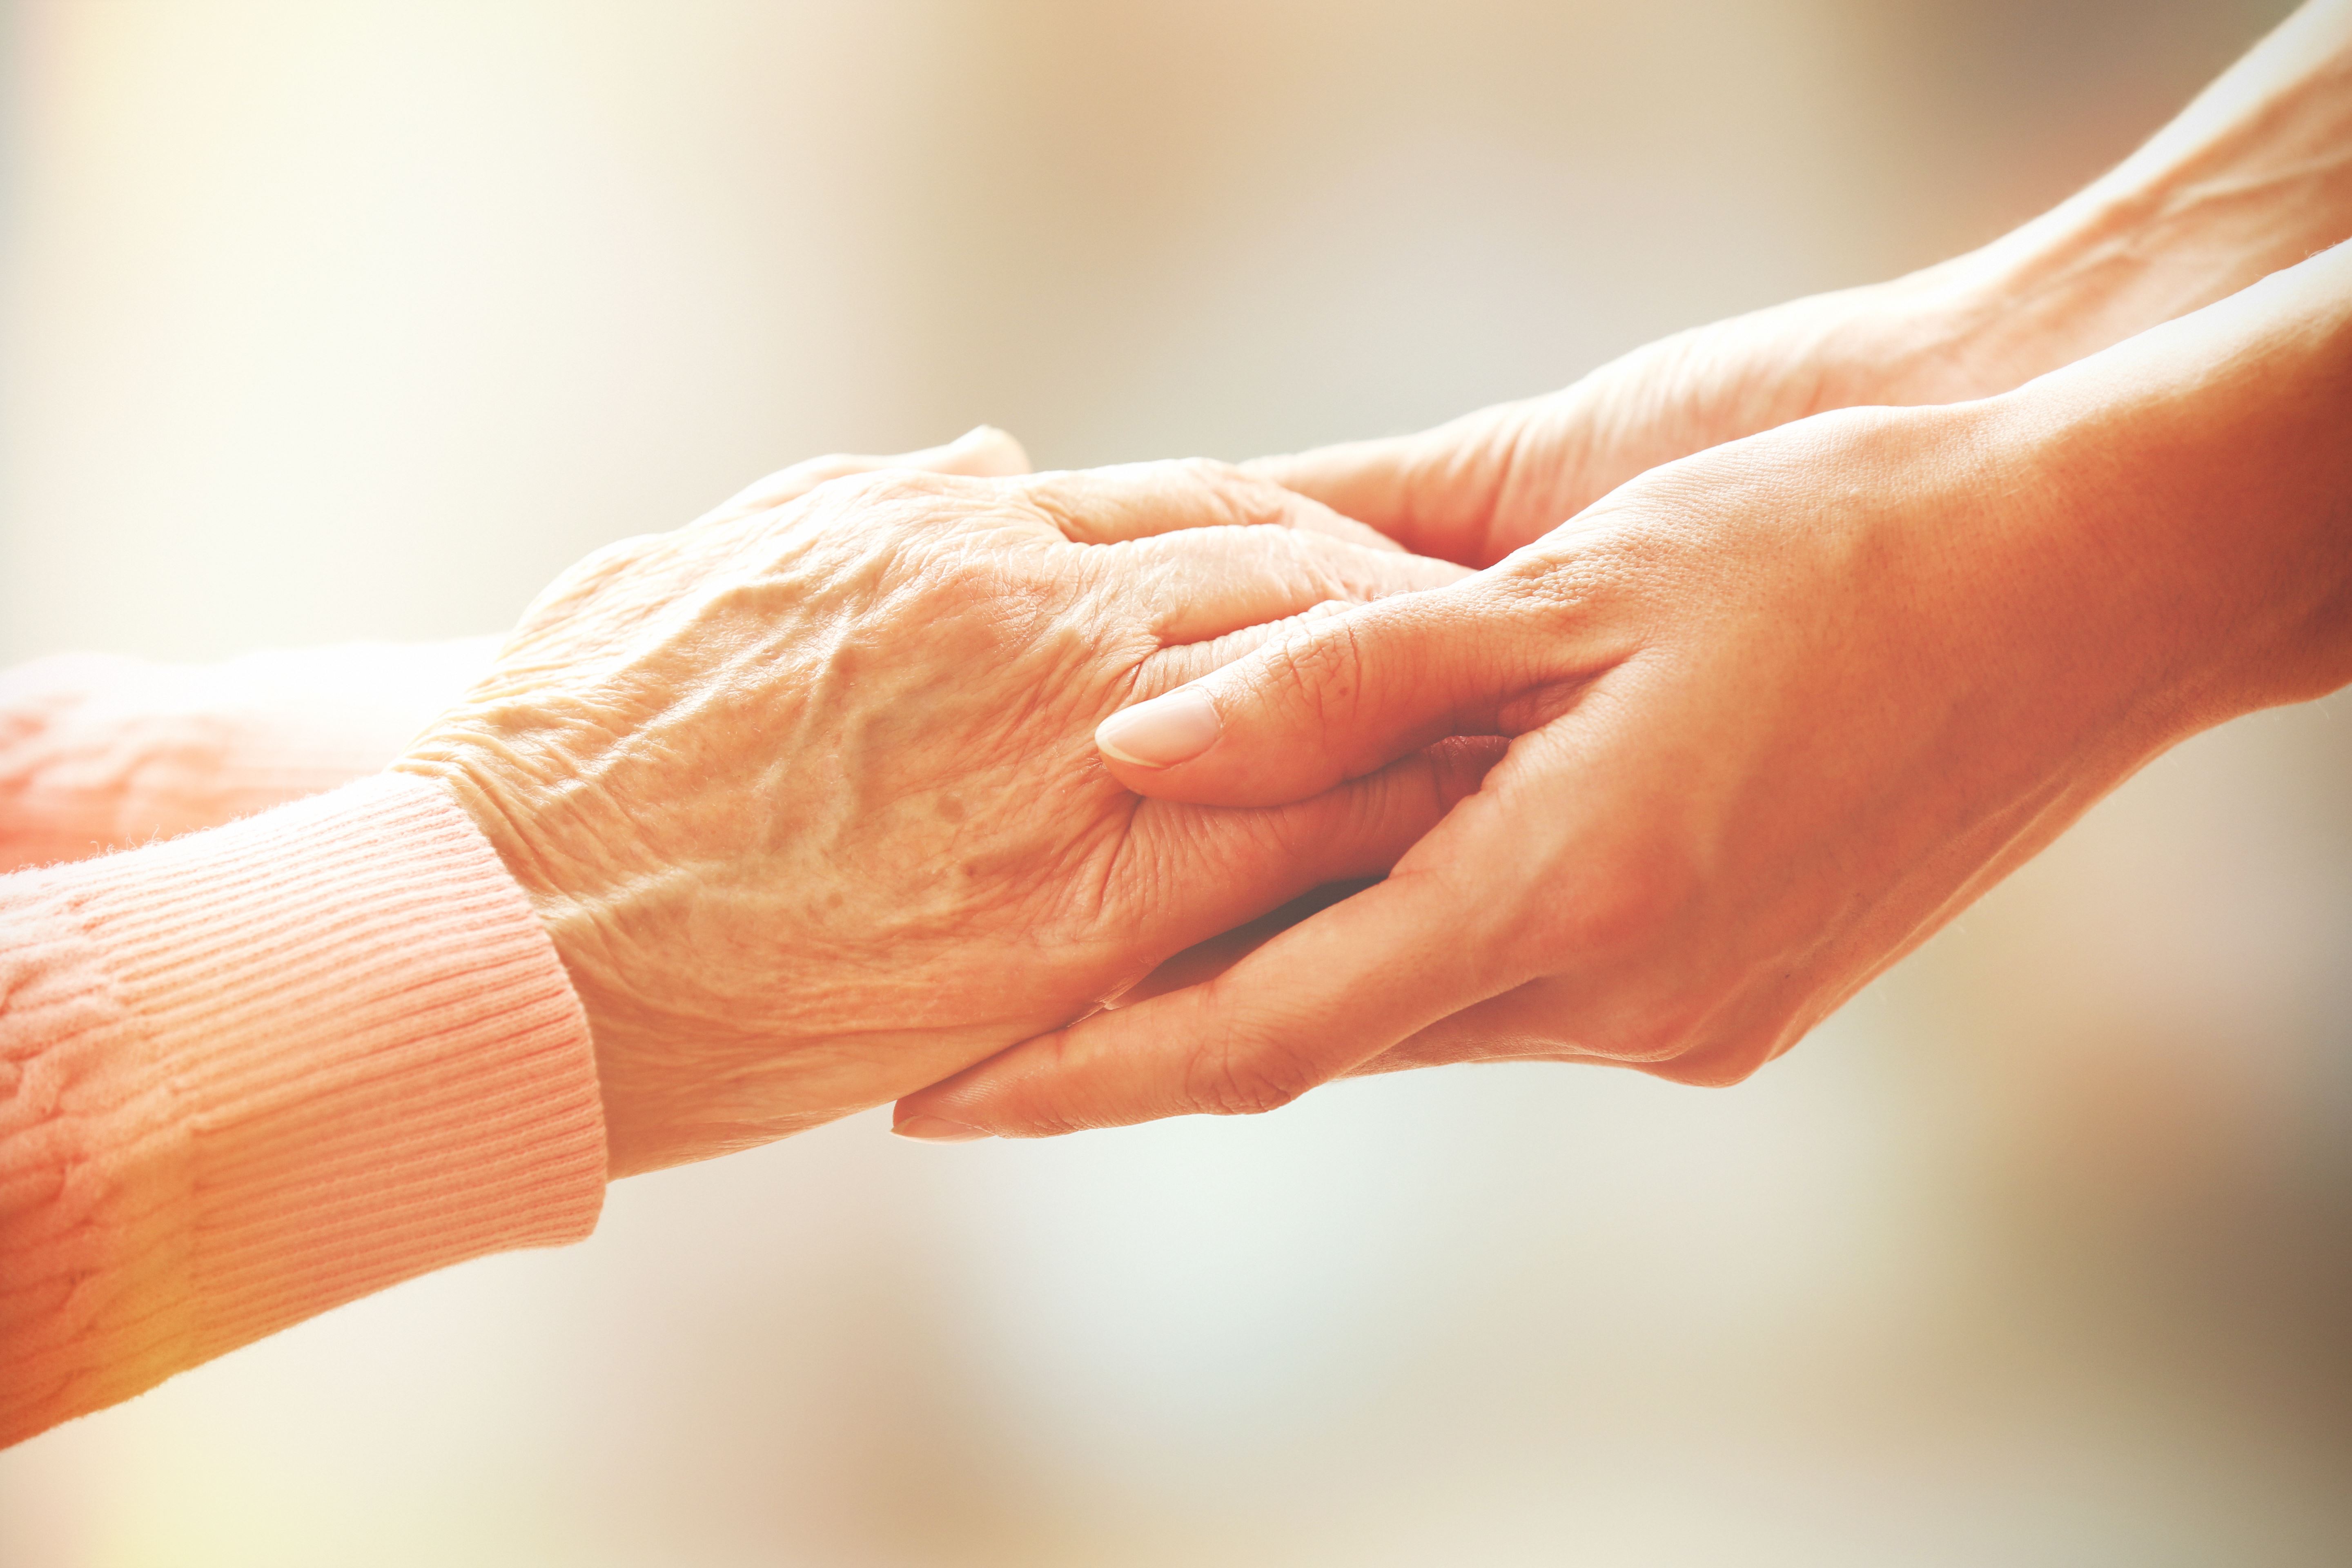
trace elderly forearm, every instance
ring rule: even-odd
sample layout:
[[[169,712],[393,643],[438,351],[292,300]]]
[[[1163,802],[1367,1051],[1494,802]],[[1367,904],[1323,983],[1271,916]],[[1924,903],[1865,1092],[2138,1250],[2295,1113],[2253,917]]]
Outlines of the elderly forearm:
[[[2292,16],[2130,157],[2059,206],[1991,245],[1906,281],[1936,294],[1957,288],[1968,358],[1990,392],[2063,364],[2229,295],[2352,235],[2352,0],[2315,0]]]

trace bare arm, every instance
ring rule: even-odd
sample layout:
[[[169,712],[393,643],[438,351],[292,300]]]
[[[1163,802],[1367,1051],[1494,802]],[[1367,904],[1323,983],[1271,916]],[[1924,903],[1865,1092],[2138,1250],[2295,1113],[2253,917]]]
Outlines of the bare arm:
[[[1125,710],[1097,732],[1108,766],[1131,789],[1160,799],[1244,805],[1297,800],[1446,736],[1507,735],[1507,758],[1376,886],[1279,934],[1223,975],[1035,1040],[907,1101],[907,1116],[1024,1136],[1193,1111],[1265,1110],[1339,1074],[1506,1057],[1616,1063],[1685,1082],[1731,1083],[1782,1051],[2166,748],[2240,713],[2318,696],[2352,680],[2352,245],[2346,244],[2002,396],[1950,406],[1832,412],[1656,469],[1472,580],[1319,622],[1174,694]]]
[[[1256,470],[1395,536],[1410,548],[1474,565],[1490,564],[1650,468],[1831,408],[1949,403],[1995,395],[2220,299],[2352,235],[2352,0],[2315,0],[2276,29],[2129,158],[2062,205],[1986,247],[1896,280],[1810,298],[1683,332],[1635,350],[1557,394],[1484,409],[1419,435],[1343,445],[1254,465]]]

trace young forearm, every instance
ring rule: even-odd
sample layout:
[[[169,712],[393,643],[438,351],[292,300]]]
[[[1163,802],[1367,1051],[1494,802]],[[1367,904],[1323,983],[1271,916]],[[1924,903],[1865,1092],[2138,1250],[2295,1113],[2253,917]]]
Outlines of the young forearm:
[[[2352,246],[2341,246],[2271,276],[2223,301],[1999,399],[2007,429],[2022,431],[2051,492],[2052,548],[2084,585],[2085,627],[2095,626],[2118,691],[2129,694],[2155,748],[2255,709],[2317,697],[2352,681]]]

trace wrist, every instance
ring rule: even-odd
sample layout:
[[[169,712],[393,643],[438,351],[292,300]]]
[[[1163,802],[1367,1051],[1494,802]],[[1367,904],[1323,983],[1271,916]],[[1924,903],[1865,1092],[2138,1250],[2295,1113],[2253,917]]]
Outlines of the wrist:
[[[693,919],[698,868],[675,865],[657,877],[635,876],[602,851],[632,842],[632,826],[608,790],[593,784],[593,745],[556,740],[551,710],[501,711],[495,701],[449,714],[418,739],[391,770],[435,781],[475,825],[523,896],[559,961],[584,1019],[594,1062],[608,1175],[616,1179],[772,1141],[843,1113],[821,1096],[800,1097],[829,1109],[795,1115],[740,1108],[738,1082],[772,1083],[793,1058],[781,1032],[740,1033],[728,1023],[743,1001],[701,987],[703,977],[690,963],[650,972],[640,956],[646,951],[689,953],[711,943],[681,929]],[[714,1041],[742,1049],[761,1065],[753,1074],[730,1065],[734,1052],[712,1050]]]
[[[2352,247],[2308,260],[2223,300],[2037,381],[1985,406],[1994,442],[2025,454],[2018,487],[2032,489],[2040,545],[2075,572],[2082,595],[2067,611],[2088,652],[2126,678],[2129,700],[2160,745],[2259,708],[2315,698],[2352,680],[2352,450],[2342,438],[2342,411],[2352,400]]]
[[[564,818],[565,793],[542,783],[537,750],[516,736],[498,736],[446,714],[391,764],[390,772],[433,781],[471,821],[521,893],[558,957],[585,1017],[597,1065],[610,1157],[628,1128],[625,1061],[615,1058],[616,1047],[627,1031],[614,1015],[614,987],[593,959],[599,948],[593,897],[580,892],[587,879],[547,827],[548,818]],[[634,1167],[612,1158],[614,1175],[632,1173]]]
[[[2161,216],[2167,205],[2157,192],[2093,188],[1989,245],[1864,291],[1858,313],[1885,365],[1892,404],[1948,403],[1998,395],[2222,297],[2298,257],[2257,262],[2217,232],[2190,235],[2180,221]]]
[[[1926,299],[1947,347],[1939,370],[1958,396],[1997,395],[2220,299],[2297,258],[2237,243],[2218,223],[2175,211],[2159,191],[2101,192],[2095,188],[1986,247],[1899,281],[1905,291]]]
[[[2054,208],[1979,249],[1902,281],[1956,304],[1979,396],[2001,391],[2217,301],[2352,236],[2352,4],[2303,7],[2121,163]]]
[[[381,778],[210,830],[76,866],[0,879],[0,940],[16,1020],[13,1096],[0,1091],[16,1189],[0,1224],[8,1268],[0,1293],[16,1314],[0,1340],[0,1443],[128,1396],[179,1370],[404,1279],[488,1252],[579,1239],[594,1225],[606,1177],[593,1073],[577,1005],[521,900],[468,822],[434,788]]]

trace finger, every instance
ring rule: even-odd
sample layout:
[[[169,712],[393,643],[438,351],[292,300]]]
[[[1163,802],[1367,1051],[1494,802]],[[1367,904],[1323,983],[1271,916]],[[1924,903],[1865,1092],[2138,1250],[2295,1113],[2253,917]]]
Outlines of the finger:
[[[1362,778],[1310,798],[1281,806],[1219,809],[1147,800],[1136,813],[1127,852],[1128,884],[1149,906],[1138,911],[1139,927],[1160,926],[1175,947],[1188,946],[1270,911],[1328,883],[1383,876],[1462,801],[1474,795],[1507,747],[1496,737],[1454,740],[1417,752]]]
[[[1578,979],[1546,975],[1433,1022],[1350,1070],[1354,1074],[1380,1073],[1471,1060],[1535,1060],[1626,1064],[1580,1047],[1572,1036],[1579,1010]]]
[[[694,526],[720,522],[781,506],[833,479],[856,474],[898,468],[967,477],[1012,477],[1030,472],[1028,458],[1017,440],[1003,430],[983,424],[946,445],[896,456],[831,455],[807,459],[763,478],[695,521]]]
[[[1129,988],[1103,1002],[1106,1008],[1129,1006],[1218,977],[1281,932],[1372,885],[1375,879],[1351,879],[1325,883],[1263,915],[1197,943],[1167,959]]]
[[[1458,582],[1470,574],[1451,563],[1389,550],[1371,550],[1328,534],[1293,528],[1260,526],[1193,530],[1126,542],[1094,552],[1083,563],[1106,593],[1124,606],[1137,606],[1163,645],[1194,643],[1304,614],[1320,604],[1361,604]]]
[[[1497,538],[1496,520],[1525,510],[1530,476],[1559,466],[1532,459],[1552,443],[1554,421],[1546,418],[1548,398],[1482,409],[1432,429],[1402,437],[1340,444],[1297,454],[1257,458],[1242,465],[1244,471],[1307,496],[1391,537],[1409,551],[1481,568],[1507,552]]]
[[[1433,1025],[1349,1069],[1346,1076],[1368,1076],[1454,1063],[1528,1061],[1619,1068],[1670,1082],[1695,1087],[1727,1087],[1746,1080],[1781,1051],[1750,1037],[1734,1036],[1723,1043],[1675,1056],[1626,1056],[1583,1048],[1561,1037],[1559,1021],[1537,1015],[1534,1004],[1523,1004],[1510,994],[1487,1000]]]
[[[1325,600],[1295,616],[1246,626],[1217,637],[1166,647],[1146,658],[1135,690],[1139,699],[1175,689],[1286,637],[1309,623],[1352,611],[1357,606],[1349,601]]]
[[[1375,530],[1337,513],[1317,500],[1209,459],[1179,459],[1037,476],[1025,489],[1032,501],[1051,518],[1072,543],[1106,544],[1205,527],[1268,525],[1301,530],[1374,550],[1396,552],[1400,548]]]
[[[1496,947],[1495,901],[1437,868],[1393,877],[1275,937],[1216,980],[1095,1016],[1062,1031],[1029,1041],[900,1101],[895,1121],[901,1125],[921,1119],[1001,1136],[1034,1137],[1196,1113],[1236,1114],[1271,1110],[1371,1058],[1426,1025],[1506,988],[1517,976],[1487,971],[1478,956]]]
[[[1304,799],[1448,735],[1499,733],[1501,710],[1519,691],[1557,676],[1553,663],[1574,653],[1566,643],[1511,625],[1510,590],[1483,577],[1301,621],[1269,645],[1185,687],[1124,709],[1097,726],[1096,743],[1111,773],[1133,791],[1155,798],[1233,805],[1261,805]]]

